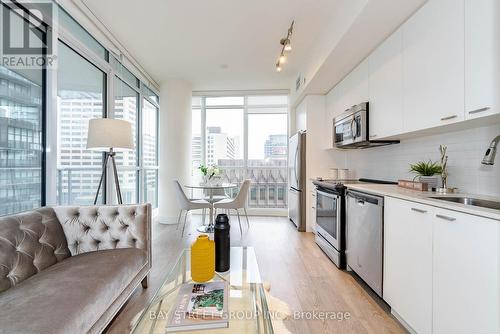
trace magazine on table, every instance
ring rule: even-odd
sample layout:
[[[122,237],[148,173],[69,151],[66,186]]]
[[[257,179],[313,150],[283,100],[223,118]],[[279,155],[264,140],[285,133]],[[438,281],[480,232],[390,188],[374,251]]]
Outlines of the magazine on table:
[[[230,325],[227,317],[228,305],[228,287],[226,282],[222,281],[215,282],[199,283],[190,283],[182,285],[179,291],[176,301],[171,310],[166,327],[167,332],[188,331],[205,329],[226,328]]]

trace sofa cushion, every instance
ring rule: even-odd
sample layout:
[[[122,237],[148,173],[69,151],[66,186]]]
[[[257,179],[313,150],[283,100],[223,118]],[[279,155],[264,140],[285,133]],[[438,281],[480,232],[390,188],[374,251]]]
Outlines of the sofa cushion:
[[[70,256],[65,235],[61,226],[52,208],[41,208],[35,210],[10,216],[0,217],[0,292],[4,291],[10,288],[50,266]]]
[[[147,256],[145,252],[139,249],[130,248],[126,249],[106,250],[86,253],[68,258],[50,267],[26,280],[22,283],[0,294],[0,333],[86,333],[147,263]]]
[[[81,206],[53,207],[62,226],[67,239],[69,249],[72,255],[77,255],[86,252],[100,250],[122,248],[138,248],[148,251],[149,246],[148,241],[148,237],[150,236],[149,225],[147,221],[150,217],[150,207],[147,203],[140,205],[100,206]]]

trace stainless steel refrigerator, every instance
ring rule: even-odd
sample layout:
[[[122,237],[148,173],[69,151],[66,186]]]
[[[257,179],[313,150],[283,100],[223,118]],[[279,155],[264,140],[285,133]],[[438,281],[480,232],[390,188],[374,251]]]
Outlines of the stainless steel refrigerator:
[[[306,231],[306,211],[305,207],[306,201],[306,152],[306,132],[298,132],[298,133],[289,138],[289,153],[288,158],[289,180],[290,186],[288,196],[288,217],[297,227],[299,231]]]

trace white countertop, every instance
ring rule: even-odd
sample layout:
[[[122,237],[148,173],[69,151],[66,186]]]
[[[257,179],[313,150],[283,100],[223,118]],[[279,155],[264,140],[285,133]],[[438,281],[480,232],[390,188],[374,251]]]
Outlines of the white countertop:
[[[345,184],[348,189],[356,190],[367,193],[376,195],[393,197],[416,202],[437,207],[461,212],[493,219],[500,221],[500,210],[491,209],[440,200],[429,198],[430,197],[470,197],[487,200],[500,201],[499,197],[486,196],[482,195],[462,193],[445,194],[441,194],[433,192],[424,192],[407,189],[399,187],[396,185],[374,184]]]

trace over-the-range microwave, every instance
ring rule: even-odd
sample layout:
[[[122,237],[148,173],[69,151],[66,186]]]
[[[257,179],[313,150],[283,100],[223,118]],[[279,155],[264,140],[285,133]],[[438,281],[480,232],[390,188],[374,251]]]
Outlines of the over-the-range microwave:
[[[369,140],[369,103],[367,102],[366,102],[353,106],[337,117],[333,121],[333,136],[334,146],[339,148],[350,149],[364,148],[394,144],[399,142],[399,140]]]

